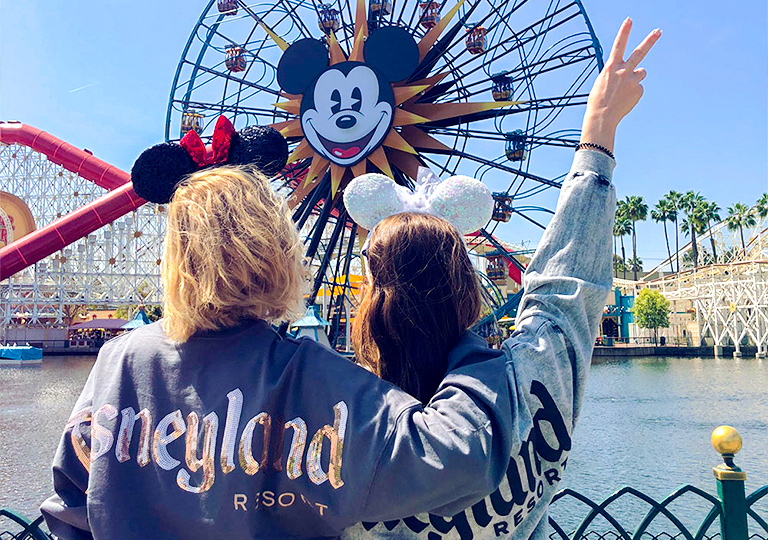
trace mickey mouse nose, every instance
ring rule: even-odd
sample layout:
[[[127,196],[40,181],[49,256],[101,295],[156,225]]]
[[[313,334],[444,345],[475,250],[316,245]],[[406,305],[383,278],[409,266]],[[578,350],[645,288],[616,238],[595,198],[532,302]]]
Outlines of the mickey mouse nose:
[[[356,119],[351,115],[344,115],[339,117],[336,121],[336,125],[341,129],[348,129],[354,127],[356,123]]]

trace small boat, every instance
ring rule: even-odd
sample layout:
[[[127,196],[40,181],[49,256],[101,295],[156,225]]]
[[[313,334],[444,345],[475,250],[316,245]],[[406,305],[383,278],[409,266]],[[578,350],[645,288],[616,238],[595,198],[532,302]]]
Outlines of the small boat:
[[[14,346],[0,345],[0,366],[17,366],[38,365],[42,363],[42,349],[28,345],[24,346],[12,345]]]

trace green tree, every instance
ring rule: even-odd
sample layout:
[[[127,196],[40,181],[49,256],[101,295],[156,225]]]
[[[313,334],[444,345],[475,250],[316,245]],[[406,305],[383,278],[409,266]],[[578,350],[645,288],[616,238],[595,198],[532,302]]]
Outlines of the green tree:
[[[651,211],[651,218],[657,223],[661,222],[663,225],[671,272],[674,272],[674,266],[672,262],[671,252],[667,229],[667,221],[677,221],[677,213],[674,204],[665,197],[660,200]]]
[[[757,221],[755,216],[755,212],[745,204],[739,202],[728,208],[728,216],[726,220],[727,228],[732,231],[739,231],[743,251],[746,251],[743,229],[746,227],[754,227]]]
[[[626,262],[626,266],[632,271],[636,274],[639,272],[643,272],[643,260],[638,257],[634,257]]]
[[[636,242],[636,221],[643,221],[647,219],[648,207],[644,202],[643,197],[631,195],[625,198],[625,214],[631,223],[632,244],[633,252],[633,259],[637,259]],[[635,282],[638,279],[636,267],[635,265],[633,272]]]
[[[115,312],[115,317],[130,320],[136,315],[140,306],[136,305],[124,305],[118,307]],[[151,305],[147,306],[142,306],[150,322],[154,322],[162,318],[162,306],[156,305]]]
[[[698,264],[698,247],[696,239],[696,233],[704,231],[704,214],[703,207],[706,203],[706,199],[698,192],[688,191],[680,198],[680,208],[684,213],[686,217],[682,228],[691,236],[691,246],[693,254],[694,269]]]
[[[713,201],[703,204],[702,216],[706,221],[707,230],[709,231],[709,237],[712,250],[712,260],[715,265],[717,262],[717,253],[715,241],[712,232],[712,220],[716,224],[722,221],[719,212],[721,209],[717,203]]]
[[[671,219],[675,225],[675,236],[676,258],[676,264],[677,272],[680,271],[679,248],[679,236],[678,213],[680,209],[680,203],[682,194],[671,189],[664,197],[674,209],[673,212],[673,216]]]
[[[625,211],[625,205],[624,201],[618,201],[614,225],[614,236],[618,236],[620,238],[621,246],[621,256],[622,262],[626,261],[626,258],[624,242],[624,236],[631,232],[631,223],[627,217]],[[627,269],[626,264],[623,264],[622,269],[624,279],[626,279],[626,271]]]
[[[760,219],[764,219],[764,218],[768,217],[768,193],[764,193],[758,200],[755,207],[755,210]]]
[[[614,274],[617,278],[619,272],[626,272],[626,264],[624,260],[615,253],[613,257],[613,262]]]
[[[669,321],[670,303],[658,290],[644,289],[639,293],[634,302],[632,309],[636,323],[642,328],[652,329],[654,332],[654,344],[657,345],[658,328],[665,328],[669,327]]]

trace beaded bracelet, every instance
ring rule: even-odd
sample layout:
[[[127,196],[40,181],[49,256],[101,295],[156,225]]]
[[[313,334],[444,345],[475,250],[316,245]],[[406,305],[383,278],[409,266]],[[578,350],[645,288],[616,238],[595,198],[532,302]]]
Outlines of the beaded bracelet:
[[[581,149],[592,149],[600,151],[608,155],[611,159],[615,160],[613,153],[606,148],[600,145],[593,143],[588,142],[584,142],[578,144],[576,148],[577,151]]]

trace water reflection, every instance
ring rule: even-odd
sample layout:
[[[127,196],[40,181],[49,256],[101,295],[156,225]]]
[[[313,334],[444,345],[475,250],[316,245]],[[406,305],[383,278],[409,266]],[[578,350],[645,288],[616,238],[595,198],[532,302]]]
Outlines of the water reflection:
[[[715,494],[715,482],[710,469],[721,461],[709,443],[711,432],[718,425],[730,423],[742,433],[744,447],[735,460],[748,474],[747,493],[768,482],[768,362],[752,359],[643,358],[603,363],[593,366],[563,485],[571,487],[599,501],[623,485],[631,485],[660,500],[682,484],[689,483]],[[39,368],[0,368],[0,507],[11,507],[32,516],[40,502],[51,493],[51,476],[49,467],[63,427],[94,361],[93,357],[46,357]],[[703,507],[686,499],[671,507],[691,520],[699,519]],[[640,519],[647,509],[641,504],[625,503],[621,510],[633,522]],[[567,516],[583,515],[585,510],[570,510],[564,504],[553,513],[568,523]],[[762,516],[767,516],[768,500],[759,509]]]

